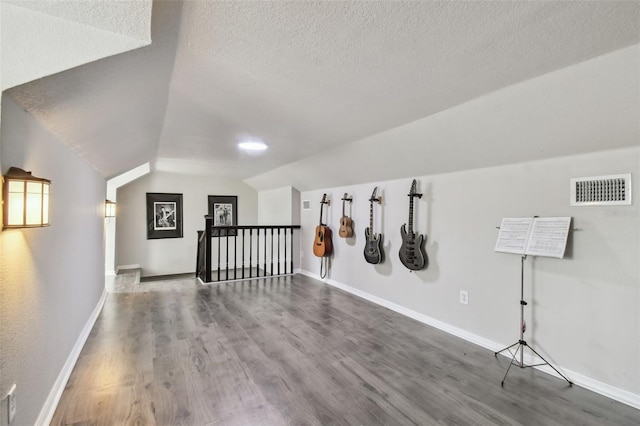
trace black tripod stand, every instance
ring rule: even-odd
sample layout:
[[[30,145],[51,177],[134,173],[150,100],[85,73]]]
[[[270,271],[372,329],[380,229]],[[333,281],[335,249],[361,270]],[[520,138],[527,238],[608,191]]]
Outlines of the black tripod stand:
[[[504,386],[504,382],[512,365],[516,365],[521,368],[534,367],[544,365],[548,365],[557,373],[569,383],[569,386],[572,386],[572,382],[529,345],[527,343],[524,339],[525,326],[524,317],[524,306],[528,305],[524,298],[524,262],[526,258],[526,254],[521,257],[521,287],[520,310],[520,339],[511,345],[493,354],[497,357],[500,352],[508,351],[512,356],[508,367],[501,383],[501,386]],[[544,362],[527,366],[524,363],[524,348],[527,347],[539,358]],[[510,350],[515,346],[517,347],[514,353]],[[516,361],[519,352],[520,356],[518,361]]]

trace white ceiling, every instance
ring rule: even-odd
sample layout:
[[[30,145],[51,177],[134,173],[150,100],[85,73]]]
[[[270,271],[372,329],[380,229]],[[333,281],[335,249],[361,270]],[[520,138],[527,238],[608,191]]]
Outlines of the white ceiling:
[[[429,2],[335,2],[155,1],[152,10],[152,45],[91,63],[11,89],[7,92],[108,179],[150,160],[159,170],[220,175],[247,179],[281,166],[436,113],[491,92],[640,42],[640,3],[603,1],[531,2]],[[261,139],[270,146],[265,154],[252,156],[237,150],[236,143],[246,138]]]
[[[90,2],[2,0],[0,4],[1,32],[0,67],[2,90],[86,63],[151,44],[150,26],[152,5],[152,0],[138,0],[134,2],[110,2],[104,1],[94,5]]]

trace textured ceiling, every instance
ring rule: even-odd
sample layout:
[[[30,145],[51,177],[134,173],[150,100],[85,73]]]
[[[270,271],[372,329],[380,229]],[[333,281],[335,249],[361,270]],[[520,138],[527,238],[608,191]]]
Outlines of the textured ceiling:
[[[447,109],[496,90],[640,42],[640,4],[636,2],[272,2],[154,1],[151,45],[54,75],[13,89],[8,92],[106,177],[115,176],[149,160],[157,169],[248,178],[313,155]],[[236,143],[246,138],[261,139],[270,146],[266,154],[253,156],[237,151]]]
[[[149,0],[123,1],[110,1],[106,0],[98,1],[56,0],[2,0],[3,5],[12,5],[57,18],[100,29],[132,38],[149,39],[149,20],[153,2]],[[32,35],[35,31],[31,28]]]
[[[2,76],[2,90],[11,87],[106,57],[141,47],[150,43],[150,25],[152,5],[151,0],[141,0],[134,2],[123,2],[103,1],[99,3],[68,1],[15,1],[1,0],[1,37],[2,43],[0,69]]]

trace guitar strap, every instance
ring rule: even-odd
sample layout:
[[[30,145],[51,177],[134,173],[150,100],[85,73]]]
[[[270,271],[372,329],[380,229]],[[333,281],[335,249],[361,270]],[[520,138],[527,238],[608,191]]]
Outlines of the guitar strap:
[[[328,257],[321,257],[320,260],[320,275],[322,279],[326,278],[328,271]],[[324,269],[324,273],[323,271]]]

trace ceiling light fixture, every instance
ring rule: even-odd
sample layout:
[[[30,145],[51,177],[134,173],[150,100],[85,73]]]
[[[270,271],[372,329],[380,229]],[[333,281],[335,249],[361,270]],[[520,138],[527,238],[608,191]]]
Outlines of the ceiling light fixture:
[[[238,144],[238,147],[246,151],[250,151],[254,152],[259,151],[263,151],[267,149],[267,145],[265,143],[257,141],[252,141],[250,142],[242,142]]]

